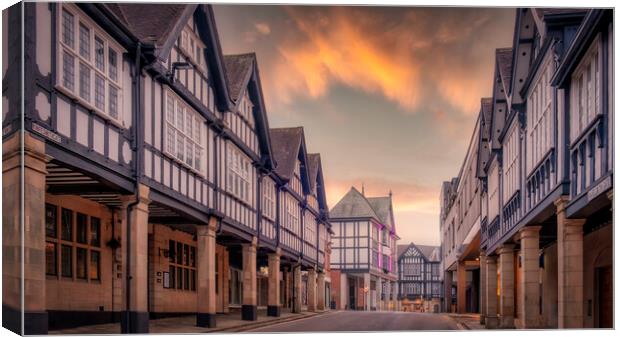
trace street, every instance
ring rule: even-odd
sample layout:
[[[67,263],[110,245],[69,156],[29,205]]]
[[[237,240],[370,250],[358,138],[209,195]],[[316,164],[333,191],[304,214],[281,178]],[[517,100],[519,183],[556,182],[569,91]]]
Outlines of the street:
[[[344,331],[393,331],[416,330],[454,330],[458,329],[457,325],[453,320],[446,316],[441,314],[436,314],[405,312],[375,312],[353,311],[337,311],[304,319],[278,324],[274,324],[269,326],[246,331],[249,332],[321,332]]]

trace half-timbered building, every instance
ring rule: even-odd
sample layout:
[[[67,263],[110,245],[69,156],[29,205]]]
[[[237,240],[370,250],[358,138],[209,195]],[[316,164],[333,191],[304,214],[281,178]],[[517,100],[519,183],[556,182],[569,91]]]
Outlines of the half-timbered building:
[[[492,97],[483,100],[478,124],[481,131],[478,137],[477,176],[481,180],[480,217],[480,283],[481,321],[489,328],[581,328],[612,327],[612,246],[613,144],[611,122],[613,118],[613,12],[607,9],[572,9],[518,8],[516,12],[514,39],[511,48],[497,49]]]
[[[331,266],[332,296],[336,308],[343,310],[349,309],[356,310],[396,310],[397,302],[396,243],[399,238],[396,233],[391,193],[386,197],[367,197],[353,186],[348,193],[330,210],[330,221],[333,231],[330,266]]]
[[[441,255],[439,246],[417,245],[411,242],[409,245],[397,245],[398,300],[400,303],[400,310],[405,311],[429,312],[436,313],[440,311],[442,292],[442,276],[443,272],[440,268]]]
[[[196,314],[196,326],[214,327],[216,314],[239,310],[243,319],[256,320],[258,308],[266,307],[269,315],[278,316],[282,307],[300,311],[301,271],[307,274],[308,311],[325,309],[330,232],[320,156],[307,154],[303,130],[299,128],[281,138],[279,129],[270,131],[255,54],[223,55],[211,6],[194,4],[37,3],[20,3],[3,12],[3,166],[3,190],[6,196],[24,193],[23,204],[19,198],[3,198],[3,252],[6,260],[3,266],[3,325],[18,333],[45,333],[50,329],[105,322],[121,322],[119,332],[147,332],[149,319],[179,314]],[[20,241],[27,253],[20,255]],[[18,217],[21,206],[26,217]]]

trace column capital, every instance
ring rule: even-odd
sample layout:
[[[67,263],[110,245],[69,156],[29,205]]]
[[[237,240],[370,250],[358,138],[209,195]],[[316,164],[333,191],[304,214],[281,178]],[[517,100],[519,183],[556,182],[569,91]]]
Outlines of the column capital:
[[[566,206],[569,200],[569,196],[565,195],[563,195],[554,201],[554,205],[555,203],[557,213],[559,213],[565,211]]]
[[[518,230],[519,236],[518,234],[518,239],[526,238],[531,237],[538,237],[539,233],[542,228],[542,226],[526,226]]]
[[[208,227],[214,231],[216,230],[218,225],[221,220],[218,218],[214,216],[210,216],[208,222]]]
[[[143,184],[139,184],[138,187],[140,193],[139,202],[135,207],[142,208],[140,207],[145,207],[146,210],[148,210],[148,206],[150,202],[149,196],[150,190],[148,186]],[[120,197],[122,204],[123,208],[127,208],[130,204],[136,201],[136,194],[132,195],[125,195]]]
[[[497,262],[497,256],[495,255],[487,255],[485,258],[486,265],[487,264],[496,264]]]
[[[497,250],[499,254],[515,253],[514,252],[515,245],[513,244],[505,243],[507,244],[504,244],[500,247]]]

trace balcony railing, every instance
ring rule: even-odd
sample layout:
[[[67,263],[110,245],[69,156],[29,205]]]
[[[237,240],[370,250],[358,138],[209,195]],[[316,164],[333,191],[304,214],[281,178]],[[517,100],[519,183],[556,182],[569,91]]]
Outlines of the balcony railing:
[[[555,163],[555,149],[552,148],[543,159],[540,163],[533,171],[527,179],[526,188],[527,188],[526,209],[528,211],[537,205],[540,201],[544,199],[554,186],[551,181],[551,176],[555,171],[556,166]]]
[[[570,150],[571,156],[571,185],[570,189],[572,198],[584,192],[607,170],[602,161],[604,155],[596,156],[597,149],[605,148],[605,132],[603,119],[598,117],[590,124],[571,146]]]

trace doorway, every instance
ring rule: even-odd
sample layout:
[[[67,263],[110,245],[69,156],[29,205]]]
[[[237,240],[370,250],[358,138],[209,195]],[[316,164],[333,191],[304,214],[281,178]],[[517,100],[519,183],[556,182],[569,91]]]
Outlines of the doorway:
[[[613,328],[613,284],[612,267],[608,265],[607,267],[597,268],[598,280],[597,284],[598,290],[598,296],[597,300],[598,304],[597,312],[598,320],[598,328]]]

